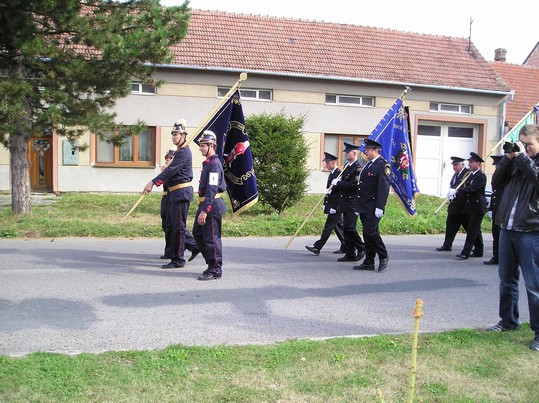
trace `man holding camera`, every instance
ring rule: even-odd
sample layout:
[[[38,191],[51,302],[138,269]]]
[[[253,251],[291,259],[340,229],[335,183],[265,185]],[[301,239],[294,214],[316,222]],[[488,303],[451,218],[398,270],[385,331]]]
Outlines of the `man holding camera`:
[[[504,190],[495,219],[497,224],[501,227],[499,243],[499,275],[500,279],[499,298],[499,313],[501,320],[488,330],[495,331],[515,330],[519,328],[519,309],[518,302],[520,269],[522,272],[527,293],[531,329],[536,333],[530,348],[539,352],[539,161],[539,124],[524,125],[519,134],[519,140],[515,143],[506,143],[503,148],[505,154],[493,175],[492,186],[504,185]]]

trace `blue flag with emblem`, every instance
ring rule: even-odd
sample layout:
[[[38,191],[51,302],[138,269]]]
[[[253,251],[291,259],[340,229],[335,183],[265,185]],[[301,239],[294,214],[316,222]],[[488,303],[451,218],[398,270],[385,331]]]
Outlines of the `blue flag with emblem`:
[[[227,185],[227,190],[234,213],[240,213],[255,204],[258,200],[258,190],[253,165],[253,161],[241,101],[239,90],[235,90],[224,102],[200,132],[194,140],[195,144],[199,144],[198,140],[205,130],[210,130],[216,134],[217,140],[217,153],[223,164],[223,168]]]
[[[411,151],[408,135],[408,121],[402,99],[398,98],[369,136],[367,137],[382,144],[381,155],[390,165],[391,171],[389,179],[393,189],[407,211],[412,216],[416,214],[416,208],[415,195],[419,193],[412,164]],[[360,148],[364,153],[364,147]]]

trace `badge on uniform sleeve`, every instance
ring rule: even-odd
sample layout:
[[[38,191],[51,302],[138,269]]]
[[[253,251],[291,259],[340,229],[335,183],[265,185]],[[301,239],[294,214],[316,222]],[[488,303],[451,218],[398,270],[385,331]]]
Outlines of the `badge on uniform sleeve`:
[[[217,186],[219,183],[219,175],[218,173],[210,172],[209,177],[209,185]]]
[[[389,177],[391,173],[391,170],[389,164],[386,164],[385,167],[385,172],[386,176],[388,176]]]

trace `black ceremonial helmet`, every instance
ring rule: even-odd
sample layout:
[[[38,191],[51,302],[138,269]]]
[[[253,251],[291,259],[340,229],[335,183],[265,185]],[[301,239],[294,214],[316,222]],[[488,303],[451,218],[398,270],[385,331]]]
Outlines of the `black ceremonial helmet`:
[[[215,147],[217,144],[217,140],[216,136],[213,132],[209,130],[205,130],[199,141],[199,144],[213,144]]]

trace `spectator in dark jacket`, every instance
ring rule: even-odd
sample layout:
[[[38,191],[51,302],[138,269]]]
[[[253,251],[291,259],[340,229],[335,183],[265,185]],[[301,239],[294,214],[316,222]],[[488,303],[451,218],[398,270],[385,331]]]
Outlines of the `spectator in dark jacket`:
[[[504,185],[504,190],[495,219],[497,224],[501,226],[499,245],[499,275],[500,279],[499,298],[499,313],[501,320],[488,330],[496,331],[515,330],[519,328],[519,279],[521,270],[527,292],[531,329],[536,333],[530,348],[539,352],[539,125],[524,125],[519,134],[519,141],[504,148],[505,154],[493,176],[493,186]]]

